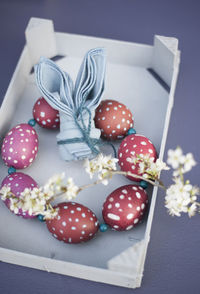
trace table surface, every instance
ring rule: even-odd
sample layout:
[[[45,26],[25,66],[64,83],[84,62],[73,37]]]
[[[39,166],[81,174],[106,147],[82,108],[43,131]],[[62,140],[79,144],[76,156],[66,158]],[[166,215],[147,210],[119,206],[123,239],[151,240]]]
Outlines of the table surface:
[[[181,51],[181,63],[180,72],[168,136],[166,150],[180,145],[185,152],[192,152],[198,162],[200,155],[200,141],[198,132],[200,107],[199,101],[200,95],[200,87],[199,76],[200,60],[199,56],[200,40],[199,35],[200,19],[199,15],[200,5],[199,0],[125,0],[103,0],[99,1],[93,0],[45,0],[0,0],[0,99],[2,100],[25,42],[24,31],[31,16],[53,19],[56,31],[75,33],[142,43],[152,44],[154,34],[177,37],[179,41],[179,47]],[[0,293],[24,293],[35,294],[68,293],[72,294],[93,292],[97,294],[102,292],[111,294],[130,293],[163,293],[190,293],[194,294],[199,293],[200,261],[199,246],[200,242],[199,215],[190,219],[186,216],[179,218],[169,216],[164,207],[164,192],[159,191],[156,205],[149,246],[145,265],[144,276],[141,288],[135,290],[112,286],[26,268],[0,262]],[[199,177],[200,169],[198,164],[188,176],[193,184],[199,184]],[[161,177],[165,182],[170,183],[169,173]]]

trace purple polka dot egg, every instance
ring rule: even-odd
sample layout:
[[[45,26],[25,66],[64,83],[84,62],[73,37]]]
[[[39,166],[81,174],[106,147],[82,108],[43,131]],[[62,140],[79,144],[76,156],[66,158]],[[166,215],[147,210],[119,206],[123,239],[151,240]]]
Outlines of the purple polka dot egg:
[[[23,123],[14,127],[8,132],[3,141],[1,152],[2,158],[4,162],[8,167],[12,166],[17,169],[23,169],[31,165],[35,158],[37,154],[38,150],[38,137],[36,132],[33,127],[32,128],[29,124]]]
[[[39,186],[37,184],[33,179],[33,178],[28,175],[25,174],[20,172],[17,172],[10,175],[6,176],[2,182],[1,187],[6,186],[10,187],[11,191],[16,197],[20,197],[20,194],[27,188],[32,189]],[[16,215],[26,218],[34,218],[35,216],[30,215],[27,211],[23,212],[20,208],[19,210],[19,213]],[[10,201],[7,199],[5,202],[6,205],[9,209],[10,205]]]

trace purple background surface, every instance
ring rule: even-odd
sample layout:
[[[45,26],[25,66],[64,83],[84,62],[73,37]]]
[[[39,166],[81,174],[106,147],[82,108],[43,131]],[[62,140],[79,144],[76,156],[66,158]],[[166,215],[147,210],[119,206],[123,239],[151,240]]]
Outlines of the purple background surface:
[[[174,148],[178,145],[182,146],[185,152],[193,152],[198,162],[200,157],[200,147],[199,130],[200,120],[199,116],[200,110],[200,81],[199,77],[200,61],[199,55],[200,47],[199,29],[200,25],[200,5],[199,0],[170,0],[166,1],[160,0],[78,0],[45,0],[0,0],[0,98],[2,100],[25,42],[24,31],[30,17],[34,16],[53,19],[56,31],[75,33],[123,40],[142,43],[152,44],[154,34],[177,37],[180,42],[179,48],[182,52],[181,65],[175,100],[168,137],[166,149]],[[28,294],[77,293],[103,293],[127,294],[132,292],[153,294],[178,293],[200,293],[200,256],[199,252],[200,236],[200,220],[199,215],[191,219],[186,216],[179,218],[173,218],[168,215],[164,207],[164,193],[159,190],[155,211],[149,247],[146,262],[142,287],[134,290],[97,283],[31,269],[4,263],[0,263],[0,292],[5,294],[14,293]],[[188,176],[193,184],[199,184],[200,169],[198,164]],[[165,182],[170,183],[169,173],[161,177]]]

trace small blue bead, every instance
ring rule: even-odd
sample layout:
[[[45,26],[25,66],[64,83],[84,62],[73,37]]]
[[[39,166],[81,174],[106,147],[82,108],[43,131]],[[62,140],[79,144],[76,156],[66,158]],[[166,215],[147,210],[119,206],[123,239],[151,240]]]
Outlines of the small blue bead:
[[[136,130],[134,128],[130,128],[127,133],[127,135],[129,135],[136,134]]]
[[[40,214],[38,215],[37,216],[38,220],[42,222],[45,222],[44,216]]]
[[[29,125],[31,126],[35,126],[36,124],[36,123],[35,119],[30,119],[28,122]]]
[[[9,167],[8,172],[9,176],[10,175],[16,172],[16,169],[13,167]]]
[[[140,187],[143,187],[141,188],[146,189],[148,187],[148,183],[146,181],[142,180],[141,182],[140,180]]]
[[[101,232],[106,232],[108,229],[108,225],[104,223],[102,224],[100,224],[100,228],[99,228]]]

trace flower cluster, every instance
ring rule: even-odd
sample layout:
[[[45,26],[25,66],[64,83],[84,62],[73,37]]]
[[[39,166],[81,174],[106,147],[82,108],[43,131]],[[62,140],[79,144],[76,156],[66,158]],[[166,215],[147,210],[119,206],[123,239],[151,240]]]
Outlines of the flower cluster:
[[[62,173],[61,175],[56,175],[50,178],[46,184],[43,187],[37,188],[36,187],[32,189],[26,188],[20,195],[20,197],[17,197],[13,194],[8,186],[3,186],[0,191],[0,195],[2,200],[4,201],[9,198],[10,203],[9,205],[11,210],[17,215],[20,211],[26,212],[30,215],[36,216],[40,214],[43,215],[44,219],[49,219],[54,218],[57,214],[57,209],[53,208],[50,203],[57,197],[61,195],[66,199],[69,200],[76,197],[79,189],[74,183],[72,178],[68,178],[66,183],[63,181],[66,174]]]
[[[114,158],[113,159],[111,155],[109,156],[103,156],[103,154],[99,154],[95,159],[89,161],[88,158],[85,162],[85,168],[86,172],[90,175],[90,178],[93,178],[94,174],[98,174],[98,179],[105,185],[109,184],[108,183],[109,178],[111,178],[113,174],[112,173],[112,172],[117,170],[117,168],[116,164],[118,161],[118,159]]]
[[[195,186],[192,186],[188,180],[184,181],[183,174],[191,170],[196,163],[191,153],[184,155],[181,148],[179,146],[174,150],[168,150],[168,156],[167,163],[172,166],[174,170],[173,174],[174,178],[173,177],[174,184],[171,185],[166,191],[165,201],[165,205],[171,215],[181,216],[181,213],[188,213],[189,217],[194,216],[198,209],[199,202],[197,202],[197,198],[200,194],[199,188]]]
[[[26,188],[18,198],[14,195],[8,186],[3,186],[0,190],[0,196],[3,201],[9,198],[10,204],[10,209],[17,214],[21,211],[23,212],[27,212],[31,215],[35,215],[42,214],[45,219],[49,219],[54,218],[57,214],[57,210],[51,206],[51,202],[56,198],[62,195],[63,198],[69,200],[76,198],[77,194],[84,189],[99,183],[108,184],[108,180],[115,174],[131,175],[129,172],[117,171],[117,165],[118,159],[100,154],[94,159],[85,161],[85,170],[90,176],[91,179],[97,173],[98,180],[91,184],[80,187],[76,186],[72,178],[68,178],[65,182],[65,173],[51,177],[43,187],[31,189]],[[128,159],[128,161],[138,166],[138,170],[141,178],[149,182],[154,185],[157,185],[166,190],[165,205],[171,215],[180,216],[182,212],[184,213],[188,213],[189,217],[193,216],[197,211],[200,204],[197,200],[197,198],[200,194],[200,190],[197,186],[192,186],[189,181],[184,181],[184,173],[189,172],[196,163],[191,153],[184,155],[181,148],[178,147],[174,150],[169,150],[167,163],[174,169],[173,176],[173,183],[170,187],[166,188],[163,183],[159,180],[160,172],[163,170],[167,170],[170,168],[164,162],[159,159],[155,160],[148,155],[143,155],[141,154]],[[131,173],[132,177],[135,173]]]
[[[172,166],[173,170],[174,168],[173,176],[179,176],[180,173],[185,174],[183,173],[189,172],[192,168],[192,167],[196,165],[196,162],[193,157],[192,153],[186,153],[188,154],[184,155],[182,149],[179,147],[178,146],[175,150],[171,150],[171,148],[168,152],[168,158],[167,163]]]
[[[144,178],[154,180],[158,180],[160,173],[163,170],[169,170],[169,167],[161,160],[158,158],[154,163],[154,158],[149,155],[150,154],[145,155],[141,154],[137,154],[139,155],[134,156],[131,158],[127,158],[127,162],[128,161],[136,165],[137,163],[139,168],[138,170],[139,172]]]

